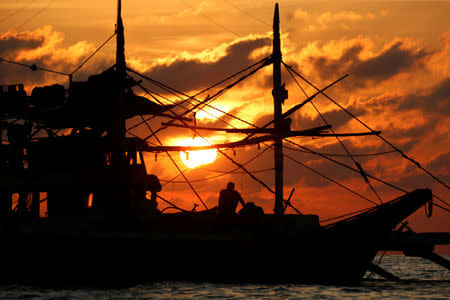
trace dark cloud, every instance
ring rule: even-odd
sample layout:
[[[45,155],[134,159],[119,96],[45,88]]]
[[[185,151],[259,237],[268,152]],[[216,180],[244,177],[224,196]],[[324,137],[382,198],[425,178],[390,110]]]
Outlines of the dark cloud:
[[[355,77],[357,81],[344,81],[345,85],[351,84],[355,87],[364,87],[373,82],[378,82],[389,79],[398,74],[409,70],[413,67],[421,64],[421,59],[430,54],[423,49],[409,49],[404,46],[404,42],[399,41],[377,55],[366,59],[361,59],[360,55],[366,46],[360,44],[354,45],[346,50],[338,59],[332,59],[325,56],[310,57],[309,61],[322,78],[333,78],[338,74],[343,74],[348,73]]]
[[[0,56],[4,58],[17,52],[21,50],[28,49],[33,49],[42,46],[46,38],[42,36],[34,36],[27,34],[5,34],[0,37]]]
[[[426,167],[433,171],[437,171],[447,176],[441,179],[448,183],[449,181],[450,183],[450,152],[446,152],[448,153],[443,153],[434,158],[431,162],[428,163]]]
[[[158,65],[146,72],[146,75],[152,78],[184,91],[189,91],[206,87],[215,83],[239,71],[245,67],[256,62],[249,57],[252,52],[257,49],[270,44],[271,40],[268,38],[257,38],[255,39],[241,40],[235,43],[229,45],[226,49],[226,55],[213,62],[203,62],[196,58],[182,58],[168,65]]]
[[[416,93],[408,95],[398,102],[398,109],[401,110],[415,109],[419,109],[423,112],[428,114],[441,115],[445,117],[450,116],[450,78],[446,78],[446,79],[436,85],[422,95]]]

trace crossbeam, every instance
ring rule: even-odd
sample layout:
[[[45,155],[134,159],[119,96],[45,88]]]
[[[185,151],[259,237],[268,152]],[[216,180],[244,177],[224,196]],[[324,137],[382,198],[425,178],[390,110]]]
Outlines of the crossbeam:
[[[196,151],[214,149],[234,148],[239,147],[258,144],[263,142],[272,141],[278,138],[299,137],[324,137],[345,136],[353,136],[372,135],[378,132],[356,133],[328,134],[323,134],[319,132],[324,127],[320,127],[301,131],[286,131],[274,134],[266,135],[249,139],[244,139],[239,141],[227,143],[215,144],[208,145],[202,146],[159,146],[141,145],[143,144],[135,145],[139,148],[135,149],[146,152],[155,152],[178,151]]]
[[[208,127],[196,126],[192,126],[181,124],[173,124],[169,122],[162,122],[161,125],[182,128],[186,128],[194,130],[220,131],[223,131],[229,133],[255,134],[276,134],[277,130],[273,128],[246,128],[242,129],[234,128],[218,128]],[[295,132],[299,134],[304,133],[310,130],[313,130],[318,132],[332,128],[329,126],[321,126],[305,130],[299,131],[287,131],[293,133]]]

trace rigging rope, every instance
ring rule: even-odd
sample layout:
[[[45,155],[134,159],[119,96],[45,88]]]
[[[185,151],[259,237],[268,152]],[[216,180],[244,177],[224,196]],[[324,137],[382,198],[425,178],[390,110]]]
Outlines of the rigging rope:
[[[84,66],[91,58],[107,44],[117,33],[116,31],[102,44],[87,58],[71,73],[70,74],[69,76],[72,76]]]
[[[239,169],[239,167],[235,168],[230,171],[220,173],[224,173],[218,176],[213,176],[213,177],[196,180],[193,181],[195,182],[209,180],[215,178],[227,175],[229,174],[236,173],[235,171]],[[244,166],[248,164],[253,161],[267,151],[270,147],[268,145],[265,149],[256,155],[246,162],[242,164]],[[166,184],[169,183],[181,183],[173,180],[180,175],[177,175],[169,181],[160,179],[160,181],[166,182]],[[269,170],[273,170],[273,168],[270,169],[257,171],[252,171],[253,173],[269,171]],[[246,172],[241,172],[244,173]],[[185,182],[180,182],[183,183]]]
[[[324,174],[314,169],[303,163],[288,155],[283,153],[283,155],[302,166],[315,173],[338,185],[339,186],[354,194],[365,200],[366,200],[375,205],[379,205],[377,203],[358,193],[354,191],[342,184]]]
[[[178,174],[171,179],[169,180],[161,180],[160,178],[160,181],[164,181],[165,183],[162,184],[162,188],[163,187],[168,184],[173,182],[174,180],[180,176],[181,176],[181,173]],[[185,174],[191,170],[190,168],[185,168],[187,169],[183,170],[184,175]]]
[[[206,168],[199,167],[199,169],[202,169],[209,172],[212,172],[226,174],[243,174],[246,172],[238,171],[226,171],[214,170]],[[268,168],[264,169],[250,171],[253,173],[261,173],[271,171],[275,169],[273,168]],[[236,170],[238,169],[237,167]]]
[[[142,89],[154,99],[157,101],[159,101],[153,94],[155,94],[164,99],[172,103],[176,103],[175,102],[163,96],[140,85],[139,85]],[[233,126],[228,122],[222,119],[215,116],[211,113],[207,111],[202,108],[198,109],[204,112],[214,118],[220,121],[229,126]],[[147,140],[153,136],[151,135],[145,137],[144,140]],[[140,122],[140,123],[133,126],[133,128],[134,128],[142,124],[142,122]],[[152,119],[157,116],[156,115],[147,119],[147,121]],[[224,112],[224,114],[232,116],[232,115],[226,112]],[[183,109],[188,109],[183,106],[180,105]],[[189,101],[187,102],[192,105],[194,105]],[[160,128],[158,130],[160,131],[164,129]],[[159,131],[154,131],[156,133]]]
[[[311,170],[311,171],[315,172],[334,183],[353,193],[357,195],[363,199],[375,204],[376,206],[377,204],[349,188],[348,188],[332,179],[321,173],[305,165],[305,167]],[[305,153],[309,153],[318,155],[319,153],[315,152],[308,151]],[[258,128],[257,126],[250,123],[252,126]],[[444,201],[435,196],[434,194],[433,196],[442,201]],[[354,171],[359,173],[359,174],[361,173],[351,168]],[[301,163],[297,161],[297,163],[298,163],[302,165]],[[221,119],[219,118],[214,116],[217,119]],[[325,154],[321,154],[320,152],[321,155],[325,156]],[[298,151],[300,150],[296,149],[294,150]],[[407,191],[403,190],[401,191],[405,192]],[[392,151],[390,152],[394,152],[396,151]]]
[[[423,167],[416,161],[408,156],[402,151],[386,139],[380,135],[378,135],[379,138],[391,147],[402,155],[402,157],[408,160],[416,165],[420,169],[421,169],[430,176],[442,185],[448,189],[450,189],[450,187],[436,176],[429,171]],[[340,108],[354,119],[371,131],[374,132],[374,130],[345,108],[326,94],[323,92],[320,93],[323,95]],[[290,70],[318,91],[321,91],[317,87],[297,72],[290,66],[283,62],[282,62],[284,66]]]
[[[19,8],[12,13],[6,16],[1,19],[0,18],[0,23],[17,14],[21,11],[26,8],[34,2],[37,0],[32,0],[30,1],[23,6]]]
[[[359,170],[361,175],[366,183],[367,183],[378,199],[382,204],[383,202],[379,195],[374,188],[365,174],[365,172],[359,162],[356,161],[350,152],[345,145],[341,140],[336,134],[329,123],[318,109],[314,103],[313,100],[309,100],[310,103],[314,108],[322,120],[329,128],[331,132],[335,136],[337,140]],[[294,81],[300,88],[308,100],[309,96],[307,94],[293,75],[291,71],[287,68],[286,68],[288,72]]]
[[[192,107],[181,114],[180,116],[183,116],[193,111],[197,108],[202,109],[200,106],[203,105],[207,105],[215,110],[220,111],[241,121],[245,123],[251,124],[242,119],[227,113],[214,107],[209,105],[207,102],[211,102],[219,97],[228,90],[242,81],[255,73],[262,68],[266,66],[269,59],[269,57],[266,57],[258,62],[230,76],[226,79],[221,81],[198,93],[193,96],[186,95],[186,94],[150,78],[131,69],[126,68],[131,72],[136,74],[165,90],[174,94],[173,91],[189,98],[185,99],[177,95],[175,95],[183,100],[178,105],[184,102],[188,102],[192,105],[189,101],[189,99],[193,99],[199,102]],[[253,67],[259,64],[261,64],[260,66],[239,78],[238,80],[230,84],[226,87],[222,89],[211,97],[209,97],[202,101],[195,98],[198,95],[210,89],[215,86],[228,80]],[[167,126],[163,126],[158,129],[154,132],[156,133],[167,128]],[[173,124],[173,120],[168,122]],[[150,136],[146,138],[150,138]]]
[[[305,150],[309,151],[313,154],[317,155],[335,163],[344,167],[357,173],[359,173],[359,171],[347,165],[332,158],[314,151],[304,146],[302,146],[290,140],[286,139],[284,139],[288,142],[292,144]],[[405,193],[408,193],[408,191],[395,185],[378,178],[367,173],[365,175],[379,182]],[[432,196],[436,199],[447,205],[449,204],[434,194]]]
[[[209,177],[202,178],[200,179],[190,180],[191,183],[196,182],[201,182],[226,176],[227,175],[235,173],[234,174],[238,173],[236,172],[219,172],[223,174],[221,174]],[[184,181],[177,181],[173,180],[169,181],[160,179],[160,181],[168,183],[182,184],[187,182]],[[274,168],[269,168],[271,169],[260,170],[256,170],[250,171],[248,172],[255,173],[260,173],[269,171],[274,170]],[[241,174],[245,174],[245,172],[240,172]],[[235,169],[239,169],[239,166],[238,168]]]
[[[348,213],[335,217],[330,218],[323,220],[320,221],[320,223],[323,223],[334,220],[341,219],[341,218],[353,215],[370,210],[372,209],[372,207],[368,207],[370,208],[367,208],[352,212]]]
[[[442,209],[448,212],[450,212],[450,209],[448,209],[442,206],[435,203],[433,203],[433,205]]]
[[[198,198],[204,207],[208,210],[208,208],[200,196],[192,185],[174,160],[168,151],[166,151],[166,153],[172,162],[178,170],[185,180],[186,182]],[[160,145],[163,146],[163,145],[157,136],[158,135],[154,135],[154,136]],[[153,131],[147,122],[145,122],[146,125],[149,130],[153,133]],[[144,119],[142,115],[140,115],[141,119],[145,120]]]
[[[310,169],[312,171],[317,173],[325,178],[351,192],[372,203],[377,204],[372,201],[348,188],[332,179],[321,173],[305,165],[305,167]],[[270,191],[273,192],[270,188],[258,179],[252,175],[247,172],[249,171],[243,170],[255,180],[262,184],[264,186]],[[248,122],[245,122],[256,128],[258,128],[259,127],[255,125]],[[144,78],[151,81],[153,79],[148,78]],[[136,72],[137,75],[143,75]],[[213,116],[217,119],[221,119],[220,118]],[[225,156],[233,161],[233,160],[225,155]],[[297,163],[301,164],[303,164],[297,161],[296,161]],[[220,149],[217,149],[223,154]],[[199,133],[194,130],[193,131],[197,133]],[[261,62],[265,60],[260,61]]]
[[[28,19],[24,22],[15,28],[16,31],[26,24],[43,12],[54,2],[56,1],[54,0],[50,0],[46,6],[42,8]]]
[[[237,10],[238,10],[244,14],[251,17],[252,18],[265,25],[271,28],[272,26],[273,25],[269,24],[253,15],[239,7],[233,4],[227,0],[222,0],[225,2]],[[288,39],[289,39],[295,43],[299,46],[301,46],[302,45],[288,35]]]
[[[386,182],[372,176],[369,176],[372,178],[378,181],[387,185],[395,188],[400,190],[405,193],[408,192],[400,188],[394,186]],[[345,167],[350,169],[357,173],[362,174],[357,170],[332,159],[330,159],[330,160],[334,162],[345,166]],[[340,185],[340,184],[328,177],[324,177],[336,184]],[[373,203],[376,205],[375,203],[361,195],[359,195],[360,197]],[[130,70],[138,75],[142,76],[146,76],[141,74],[140,74],[130,69]],[[312,151],[313,152],[309,151],[310,153],[315,154],[320,156],[320,154],[316,152]],[[347,189],[353,193],[357,193],[348,188],[343,186],[346,190]],[[152,79],[147,77],[143,77],[151,82],[153,81]],[[247,122],[247,123],[256,128],[258,128],[257,126]],[[322,155],[324,158],[329,159],[329,158],[324,155]],[[433,196],[442,201],[444,201],[434,195]],[[249,175],[254,179],[255,179],[250,173]],[[190,98],[184,100],[187,100],[194,97],[188,97]],[[231,158],[224,155],[228,158],[232,160]],[[194,98],[195,100],[200,102],[200,101]],[[219,118],[215,117],[217,118],[215,119],[221,119]],[[195,131],[194,129],[194,132],[199,133]],[[182,94],[184,93],[179,92]],[[265,185],[264,183],[261,184]],[[221,153],[220,149],[219,150]],[[270,187],[269,190],[270,192]]]
[[[198,14],[207,20],[219,27],[220,27],[225,30],[229,32],[238,37],[242,37],[242,36],[228,28],[218,23],[207,16],[200,12],[197,12]],[[195,11],[195,7],[194,7],[185,1],[183,0],[179,0],[183,3],[188,6],[193,10]]]
[[[47,72],[62,75],[71,77],[70,76],[70,74],[62,72],[52,70],[44,68],[39,67],[35,64],[30,65],[13,61],[2,58],[0,58],[0,62],[5,62],[18,65],[29,68],[33,71],[35,71],[39,70]]]
[[[134,73],[151,82],[155,83],[160,84],[164,87],[172,91],[187,97],[189,98],[185,100],[188,100],[206,92],[207,91],[227,81],[248,70],[270,59],[271,57],[272,56],[268,56],[248,66],[240,71],[237,72],[212,85],[198,92],[192,96],[190,96],[182,92],[175,89],[155,80],[137,72],[129,68],[126,69],[133,73]]]
[[[234,164],[240,168],[245,172],[254,180],[261,184],[264,187],[270,192],[274,194],[275,192],[266,184],[261,180],[249,172],[243,165],[239,163],[229,156],[223,151],[220,148],[216,150],[228,159]],[[207,139],[196,130],[192,129],[196,134],[197,135],[207,142],[211,144]],[[145,123],[152,133],[152,136],[155,136],[156,132],[157,131],[154,132],[147,123]],[[170,111],[171,113],[178,117],[180,117],[178,115],[171,110]],[[186,121],[180,120],[183,124],[187,125]],[[141,114],[142,121],[143,120],[145,120],[142,116]],[[158,141],[161,145],[162,147],[162,145],[158,138]],[[170,155],[171,160],[173,161],[173,160]],[[166,152],[168,154],[169,154],[167,150]],[[180,172],[182,171],[178,168]]]
[[[175,208],[181,211],[186,212],[188,211],[177,206],[169,201],[165,199],[159,195],[156,195],[157,197],[170,205]]]
[[[153,95],[154,94],[170,102],[171,103],[175,104],[175,102],[166,97],[148,89],[143,86],[139,84],[137,85],[156,101],[162,105],[164,105],[162,102]],[[213,114],[200,108],[200,110],[204,111],[207,114],[214,118],[216,118]],[[129,128],[130,129],[132,129],[137,127],[143,124],[143,122],[139,122],[139,123]],[[231,126],[231,124],[221,119],[217,118],[220,121],[230,126]],[[148,118],[146,121],[150,121],[158,115],[154,115],[154,116]],[[189,109],[182,105],[178,105],[182,108],[188,110],[186,109]],[[149,139],[152,135],[150,135],[143,139],[145,140]],[[188,103],[193,105],[189,100]]]

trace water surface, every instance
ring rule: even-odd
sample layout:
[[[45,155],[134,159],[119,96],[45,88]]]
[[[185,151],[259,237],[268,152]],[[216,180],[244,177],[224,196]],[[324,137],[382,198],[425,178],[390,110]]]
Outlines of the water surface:
[[[357,286],[334,286],[290,284],[224,284],[208,283],[168,282],[144,283],[126,287],[104,289],[92,287],[86,288],[75,287],[69,288],[50,288],[16,285],[0,286],[0,299],[116,299],[183,299],[187,298],[198,299],[330,299],[378,299],[382,298],[391,299],[450,299],[450,272],[443,268],[427,260],[419,258],[391,255],[383,256],[380,266],[401,278],[402,282],[391,282],[384,280],[373,274],[366,274],[367,279]],[[378,256],[373,263],[378,263]],[[445,257],[450,260],[450,255]]]

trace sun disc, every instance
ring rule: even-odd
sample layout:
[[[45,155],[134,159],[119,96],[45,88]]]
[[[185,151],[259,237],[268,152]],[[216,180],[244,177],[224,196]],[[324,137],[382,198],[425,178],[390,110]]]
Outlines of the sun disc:
[[[197,166],[208,164],[214,162],[217,156],[217,149],[207,149],[209,150],[187,151],[180,151],[180,157],[182,161],[187,167],[192,168],[199,167]],[[206,146],[212,144],[200,137],[196,137],[196,138],[183,141],[182,144],[184,146]]]

